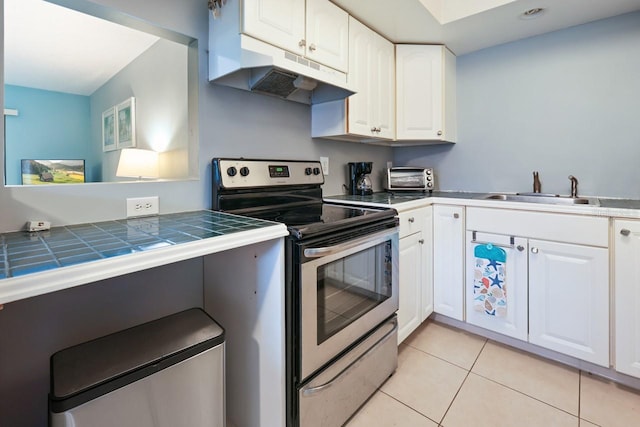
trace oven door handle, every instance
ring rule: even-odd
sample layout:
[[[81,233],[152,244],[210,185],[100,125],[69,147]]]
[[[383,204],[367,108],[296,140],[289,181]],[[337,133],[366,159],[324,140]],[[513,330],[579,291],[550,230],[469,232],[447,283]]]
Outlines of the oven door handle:
[[[337,245],[324,247],[310,248],[304,249],[304,256],[308,258],[317,258],[326,256],[341,252],[361,245],[365,243],[384,238],[384,237],[389,236],[397,232],[395,227],[391,233],[387,230],[370,235],[357,239],[348,241]]]
[[[342,377],[354,369],[370,355],[374,352],[389,339],[389,337],[395,333],[398,328],[397,320],[393,319],[393,328],[388,332],[370,348],[357,359],[354,361],[330,380],[323,384],[311,388],[305,389],[302,393],[303,396],[311,396],[327,389],[333,385]]]

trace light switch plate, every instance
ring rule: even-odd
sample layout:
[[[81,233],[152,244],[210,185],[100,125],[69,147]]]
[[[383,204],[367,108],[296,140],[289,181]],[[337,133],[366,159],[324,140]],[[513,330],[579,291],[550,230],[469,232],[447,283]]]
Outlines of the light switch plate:
[[[320,157],[320,161],[324,176],[329,175],[329,158],[327,157]]]

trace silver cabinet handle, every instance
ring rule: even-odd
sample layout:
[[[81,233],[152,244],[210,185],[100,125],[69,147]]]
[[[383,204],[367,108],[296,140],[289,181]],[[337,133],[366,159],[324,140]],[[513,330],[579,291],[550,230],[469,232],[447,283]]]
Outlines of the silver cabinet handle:
[[[620,232],[621,235],[625,236],[629,236],[631,232],[629,231],[631,230],[625,229],[621,229]]]
[[[421,244],[424,244],[425,240],[424,242],[424,239],[420,239],[418,242]]]
[[[536,254],[539,252],[538,248],[533,247],[532,249],[531,247],[531,253]]]
[[[414,217],[410,217],[409,219],[408,217],[408,222],[411,223],[413,223],[415,221]]]
[[[522,252],[524,249],[525,248],[521,245],[518,245],[517,248],[518,251]]]
[[[305,39],[301,39],[298,44],[299,44],[299,47],[303,47],[306,46],[306,41]]]
[[[311,43],[308,49],[312,52],[316,50],[316,48],[315,44],[312,43],[312,45]]]
[[[438,136],[442,136],[443,133],[440,129],[437,133]]]
[[[458,219],[460,215],[458,213],[454,213],[453,217],[456,219]]]

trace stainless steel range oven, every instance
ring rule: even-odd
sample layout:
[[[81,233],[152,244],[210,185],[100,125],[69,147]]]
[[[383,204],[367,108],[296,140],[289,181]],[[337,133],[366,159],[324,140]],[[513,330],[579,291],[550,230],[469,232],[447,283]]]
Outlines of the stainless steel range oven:
[[[396,213],[393,209],[373,209],[323,203],[321,186],[324,181],[319,162],[305,161],[213,159],[213,209],[286,223],[290,233],[286,241],[286,283],[285,293],[287,344],[287,426],[337,426],[342,425],[395,370],[397,365],[397,322],[395,316],[398,306],[398,235]]]

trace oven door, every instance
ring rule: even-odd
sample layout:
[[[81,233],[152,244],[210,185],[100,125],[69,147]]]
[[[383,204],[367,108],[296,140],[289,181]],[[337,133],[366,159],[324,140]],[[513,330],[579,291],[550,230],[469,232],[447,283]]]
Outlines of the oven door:
[[[304,380],[396,312],[398,308],[398,234],[395,227],[331,245],[315,242],[313,246],[302,246],[305,261],[301,265],[299,292],[301,301],[300,314],[301,318],[300,333],[301,352],[300,379]]]

